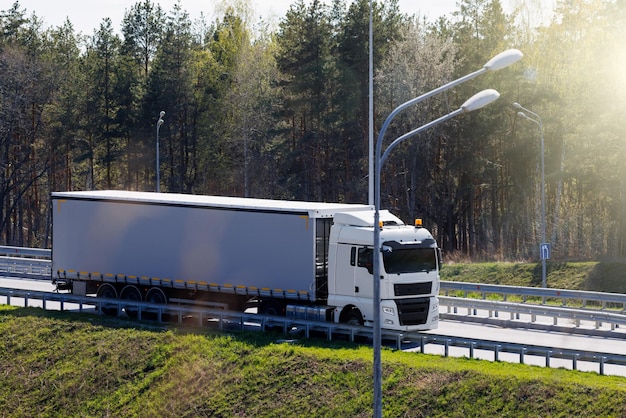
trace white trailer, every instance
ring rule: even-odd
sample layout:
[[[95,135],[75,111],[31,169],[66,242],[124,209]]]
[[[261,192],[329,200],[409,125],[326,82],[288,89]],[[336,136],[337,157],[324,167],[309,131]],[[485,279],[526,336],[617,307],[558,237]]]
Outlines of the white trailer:
[[[52,193],[52,276],[58,285],[81,295],[157,303],[185,303],[202,304],[229,309],[243,310],[254,300],[262,314],[288,315],[340,322],[371,325],[373,320],[372,303],[373,281],[371,269],[373,236],[373,207],[358,205],[124,191],[86,191]],[[435,328],[438,322],[439,254],[435,241],[426,229],[405,225],[388,211],[381,211],[383,249],[381,261],[384,270],[381,280],[381,320],[384,328],[410,331]]]

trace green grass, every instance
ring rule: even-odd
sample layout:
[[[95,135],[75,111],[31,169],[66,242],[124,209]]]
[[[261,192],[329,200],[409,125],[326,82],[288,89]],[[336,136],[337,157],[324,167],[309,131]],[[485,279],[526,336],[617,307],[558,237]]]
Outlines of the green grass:
[[[546,280],[548,287],[553,288],[580,290],[613,291],[626,290],[626,262],[546,262]],[[441,271],[441,280],[507,285],[512,286],[542,286],[542,267],[540,263],[497,263],[463,263],[445,264]]]
[[[0,306],[0,417],[198,417],[368,417],[372,415],[371,347],[303,339],[293,344],[275,343],[276,335],[264,333],[217,333],[205,330],[181,328],[171,329],[93,316],[51,312]],[[514,364],[450,358],[383,349],[383,393],[384,415],[388,417],[513,417],[626,416],[626,379],[587,373]]]

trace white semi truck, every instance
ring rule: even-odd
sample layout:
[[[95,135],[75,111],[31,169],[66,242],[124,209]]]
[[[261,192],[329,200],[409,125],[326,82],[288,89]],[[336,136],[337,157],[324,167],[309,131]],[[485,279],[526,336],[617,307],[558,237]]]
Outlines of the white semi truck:
[[[371,326],[373,322],[373,278],[372,274],[374,209],[367,205],[340,204],[126,191],[82,191],[52,193],[52,279],[59,286],[80,295],[156,303],[180,303],[199,304],[231,310],[244,310],[254,303],[261,314],[289,316]],[[409,226],[387,211],[380,211],[381,244],[381,324],[383,328],[404,331],[432,329],[438,326],[438,304],[440,253],[433,237],[421,224]]]

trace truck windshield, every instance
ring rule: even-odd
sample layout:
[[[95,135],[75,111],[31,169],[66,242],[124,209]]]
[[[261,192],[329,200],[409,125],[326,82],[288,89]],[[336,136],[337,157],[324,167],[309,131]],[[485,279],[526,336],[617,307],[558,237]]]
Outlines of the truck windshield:
[[[383,245],[383,260],[385,271],[390,274],[397,274],[417,272],[427,272],[436,270],[437,266],[436,253],[433,248],[422,248],[392,249],[391,247]]]

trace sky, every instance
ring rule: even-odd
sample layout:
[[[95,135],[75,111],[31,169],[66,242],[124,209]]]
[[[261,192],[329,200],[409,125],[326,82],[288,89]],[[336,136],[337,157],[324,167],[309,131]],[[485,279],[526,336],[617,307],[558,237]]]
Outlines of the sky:
[[[27,16],[31,16],[33,12],[44,22],[44,28],[61,26],[68,17],[77,32],[90,35],[98,28],[103,19],[107,17],[111,18],[114,30],[119,30],[125,11],[141,0],[19,0],[20,8],[25,9]],[[447,15],[455,10],[457,0],[399,0],[400,12],[424,16],[431,20],[443,15]],[[251,0],[253,7],[258,14],[266,18],[281,18],[296,0]],[[218,0],[180,0],[182,7],[189,13],[192,20],[199,18],[202,11],[209,22],[213,20],[214,7]],[[170,11],[177,0],[153,0],[154,3],[158,3],[166,13]],[[4,0],[5,6],[0,6],[0,10],[9,10],[14,0]],[[305,0],[306,4],[310,4],[310,0]]]

